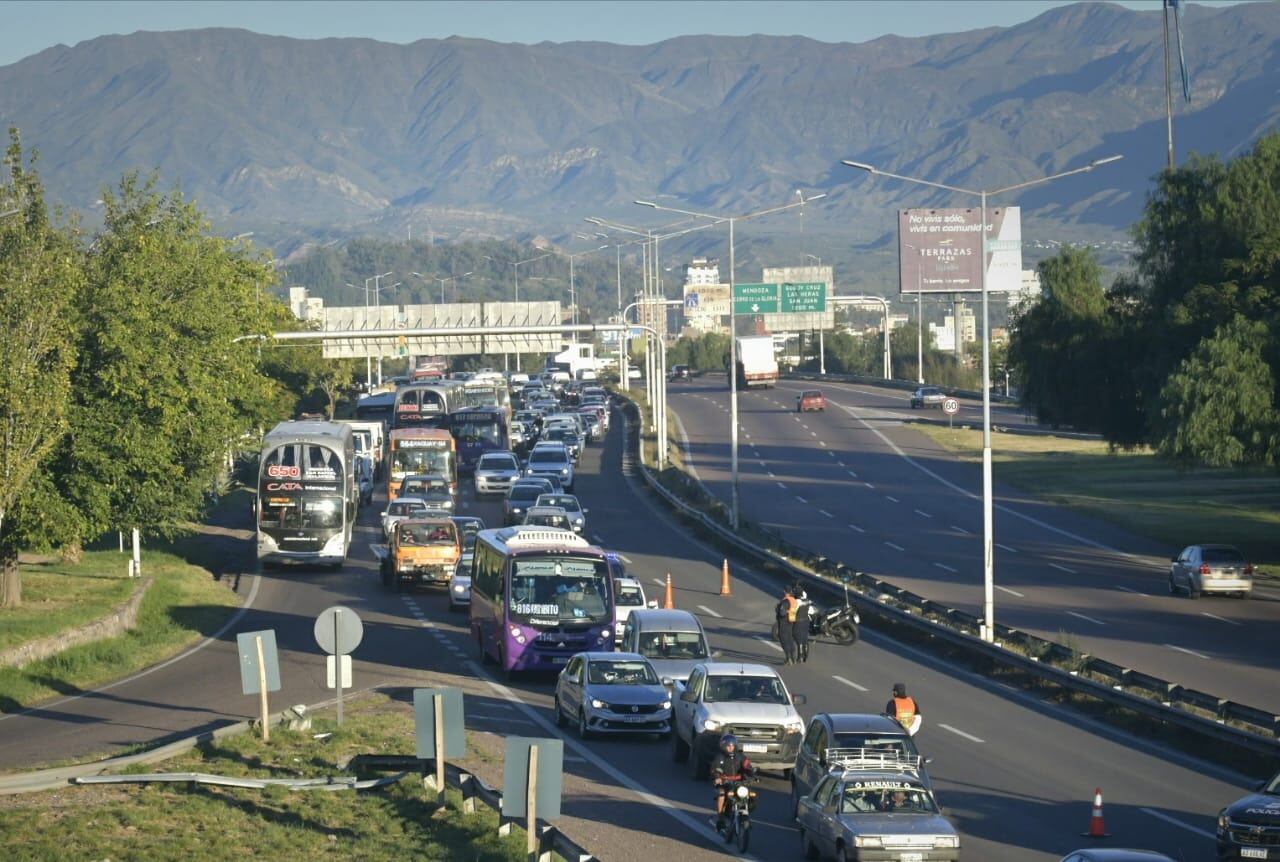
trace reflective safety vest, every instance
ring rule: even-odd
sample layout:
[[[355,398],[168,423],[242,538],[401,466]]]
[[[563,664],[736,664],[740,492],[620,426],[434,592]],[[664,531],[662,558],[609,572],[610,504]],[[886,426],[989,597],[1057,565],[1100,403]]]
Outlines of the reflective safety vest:
[[[787,620],[793,624],[796,620],[799,607],[799,601],[795,597],[787,596],[786,600],[788,603]]]
[[[917,711],[917,707],[915,701],[909,696],[893,698],[895,716],[899,723],[908,728],[912,723]]]

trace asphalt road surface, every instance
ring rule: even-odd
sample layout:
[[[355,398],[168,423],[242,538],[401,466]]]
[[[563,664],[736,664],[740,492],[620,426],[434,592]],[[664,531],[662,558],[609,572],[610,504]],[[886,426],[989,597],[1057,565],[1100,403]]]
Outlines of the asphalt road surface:
[[[193,655],[109,690],[0,719],[0,765],[9,767],[127,746],[251,716],[257,700],[240,696],[234,633],[275,627],[280,645],[285,692],[273,695],[273,707],[326,700],[323,659],[312,637],[313,618],[334,602],[354,607],[365,621],[365,640],[354,656],[357,687],[387,682],[415,685],[431,670],[472,675],[491,697],[468,701],[468,727],[508,734],[566,736],[566,770],[592,783],[598,792],[565,799],[565,818],[613,825],[615,840],[598,849],[604,860],[653,851],[693,861],[729,854],[709,827],[711,789],[672,760],[669,744],[645,739],[581,741],[554,728],[551,706],[554,678],[536,677],[501,683],[478,666],[465,616],[449,613],[443,593],[393,594],[382,590],[368,543],[378,541],[377,504],[362,516],[363,543],[339,573],[288,572],[242,578],[242,589],[254,593],[252,606],[233,628]],[[963,857],[997,862],[1049,862],[1083,844],[1094,788],[1102,787],[1111,845],[1147,847],[1192,860],[1210,857],[1217,807],[1239,796],[1248,780],[1101,726],[998,684],[940,664],[924,654],[864,631],[864,639],[852,648],[817,642],[808,664],[779,668],[790,689],[810,698],[800,712],[879,712],[894,682],[906,682],[926,715],[919,743],[928,757],[939,800],[962,833]],[[721,559],[677,528],[633,478],[623,478],[620,420],[605,444],[588,447],[578,476],[578,494],[589,511],[587,535],[622,554],[653,597],[669,571],[676,583],[676,605],[698,612],[723,660],[778,662],[780,654],[767,635],[779,585],[758,571],[734,570],[732,597],[718,596]],[[788,785],[777,776],[764,779],[749,858],[771,860],[800,858],[797,835],[790,819]],[[467,489],[461,510],[499,523],[499,501],[476,501]],[[251,553],[246,539],[237,552]]]
[[[908,394],[866,387],[824,388],[829,398],[826,412],[797,414],[794,399],[806,383],[786,380],[775,389],[740,392],[740,490],[743,518],[777,529],[792,542],[949,605],[981,615],[982,587],[980,465],[961,461],[901,421]],[[1034,499],[1001,484],[995,467],[995,604],[997,621],[1049,638],[1070,637],[1084,651],[1196,689],[1280,713],[1276,656],[1280,654],[1280,595],[1273,586],[1257,586],[1252,601],[1217,596],[1196,601],[1167,594],[1168,559],[1177,551],[1108,524]],[[720,499],[729,500],[728,396],[722,377],[671,385],[669,401],[685,432],[691,463],[705,486]],[[1213,537],[1189,536],[1187,542],[1212,541]]]

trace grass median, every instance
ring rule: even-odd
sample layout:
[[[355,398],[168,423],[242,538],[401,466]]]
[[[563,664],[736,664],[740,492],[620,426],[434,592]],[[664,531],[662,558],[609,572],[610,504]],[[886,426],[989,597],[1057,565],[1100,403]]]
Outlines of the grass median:
[[[1236,544],[1248,558],[1272,577],[1280,573],[1280,480],[1272,470],[1212,469],[1181,470],[1149,451],[1111,452],[1105,442],[1044,436],[994,434],[992,441],[992,454],[996,479],[1053,503],[1081,511],[1178,548],[1197,542]],[[981,461],[981,431],[920,424],[914,427],[941,445],[968,460]]]
[[[0,713],[15,712],[55,696],[75,694],[122,677],[163,660],[218,630],[241,603],[240,596],[199,563],[209,560],[228,538],[193,533],[157,547],[145,547],[142,556],[143,574],[154,580],[141,604],[136,627],[122,635],[78,646],[20,668],[0,667]],[[127,555],[114,550],[86,551],[79,562],[72,564],[52,559],[29,558],[21,565],[24,603],[20,608],[0,610],[0,649],[61,633],[103,617],[127,599],[140,582],[127,576]]]
[[[193,859],[238,862],[244,859],[351,859],[393,862],[409,859],[508,862],[525,859],[523,833],[498,836],[496,814],[479,805],[475,814],[463,814],[456,793],[449,793],[443,806],[416,774],[373,791],[347,791],[222,788],[179,783],[73,786],[59,791],[0,797],[0,843],[8,860],[108,859]],[[414,754],[413,704],[379,694],[348,703],[343,727],[338,728],[329,711],[316,714],[310,731],[273,730],[269,744],[251,732],[228,738],[157,765],[137,767],[132,772],[200,773],[255,778],[306,778],[349,774],[339,766],[357,754]]]

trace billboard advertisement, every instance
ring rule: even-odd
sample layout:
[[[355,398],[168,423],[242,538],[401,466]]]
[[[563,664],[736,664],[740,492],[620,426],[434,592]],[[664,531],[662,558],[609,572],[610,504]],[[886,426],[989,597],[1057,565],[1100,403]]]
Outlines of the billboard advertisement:
[[[905,294],[981,292],[980,208],[960,209],[915,209],[899,211],[900,292]],[[987,291],[1016,293],[1020,289],[1022,265],[1020,207],[1004,207],[987,209],[986,235],[989,246],[987,257]]]

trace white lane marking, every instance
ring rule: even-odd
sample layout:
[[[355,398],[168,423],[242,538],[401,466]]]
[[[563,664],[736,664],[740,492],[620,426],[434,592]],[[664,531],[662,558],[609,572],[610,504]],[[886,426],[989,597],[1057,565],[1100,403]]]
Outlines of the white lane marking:
[[[1166,643],[1163,645],[1171,649],[1206,660],[1210,660],[1210,657],[1201,653],[1189,649]]]
[[[834,457],[832,458],[837,457],[836,453],[833,451],[828,451],[829,456]],[[838,462],[840,466],[844,466],[842,462]]]
[[[1000,543],[996,543],[997,547],[1007,552],[1012,553],[1019,553],[1016,549],[1006,545]]]
[[[850,470],[849,469],[848,474],[851,478],[857,478],[857,473],[854,471]]]
[[[887,499],[891,502],[896,503],[900,502],[898,499],[892,496],[888,495],[886,495],[886,499]]]
[[[781,489],[785,490],[787,486],[783,483],[783,482],[780,481],[776,482],[776,483],[780,489]]]
[[[919,509],[914,509],[915,513],[927,518],[932,518],[932,515]]]
[[[838,466],[843,468],[846,466],[843,461],[839,461],[837,462]],[[834,453],[830,453],[833,457],[834,457]]]
[[[784,652],[782,647],[773,641],[763,637],[757,636],[754,639],[780,652]]]
[[[1139,810],[1149,815],[1208,839],[1216,839],[1215,833],[1184,823],[1177,819],[1171,816],[1159,811],[1144,807],[1140,807]]]
[[[853,688],[861,692],[868,692],[867,688],[843,677],[838,675],[833,675],[833,679],[845,685]]]
[[[1237,621],[1232,620],[1207,612],[1201,612],[1202,615],[1212,619],[1220,621],[1228,624],[1237,626],[1242,625]]]
[[[968,535],[971,533],[958,525],[952,525],[951,529],[963,534]]]
[[[744,438],[748,440],[752,439],[751,438],[749,433],[744,432]]]
[[[820,514],[824,515],[824,516],[829,518],[833,518],[833,515],[825,510],[821,509],[819,509]]]
[[[896,550],[900,551],[904,551],[904,548],[892,542],[886,541],[885,540],[884,544]]]
[[[1116,585],[1115,588],[1119,590],[1127,592],[1132,594],[1139,595],[1146,597],[1149,597],[1148,594],[1139,591],[1125,586],[1120,585]]]
[[[947,565],[940,563],[935,562],[934,565],[937,567],[952,573],[958,573],[957,569]]]
[[[812,431],[810,432],[812,437],[816,437],[818,437],[817,436],[816,432]]]
[[[697,607],[702,611],[707,614],[715,618],[722,618],[722,615],[718,613],[710,608],[704,605],[698,605]]]
[[[946,724],[939,724],[938,727],[966,739],[976,743],[983,744],[984,740]]]
[[[804,498],[800,496],[796,495],[795,499],[802,504],[807,504],[808,501]]]
[[[875,490],[874,489],[875,486],[872,483],[868,482],[864,482],[864,484],[867,488]]]
[[[775,478],[776,480],[776,476],[773,472],[769,471],[766,471],[768,476],[771,478]],[[765,466],[763,462],[761,462],[762,466]]]
[[[592,534],[591,539],[598,545],[604,545],[604,540],[597,534]]]
[[[1103,621],[1090,617],[1089,616],[1068,610],[1065,613],[1082,620],[1101,626],[1106,625]]]
[[[43,703],[37,706],[17,712],[0,715],[0,721],[41,711],[115,688],[148,675],[178,662],[220,641],[225,633],[231,630],[253,606],[261,581],[261,575],[254,575],[251,589],[244,603],[218,631],[190,649],[168,660],[150,667],[140,672],[92,690],[49,703]]]
[[[823,441],[822,442],[820,439],[819,444],[821,447],[826,447],[827,444]]]
[[[1069,574],[1076,574],[1077,572],[1070,568],[1054,563],[1050,563],[1049,565],[1054,568],[1058,569]]]
[[[665,587],[665,580],[660,578],[655,577],[651,580],[659,586]]]
[[[998,585],[993,585],[995,589],[997,589],[1014,596],[1020,598],[1025,598],[1024,594],[1006,587]]]
[[[865,533],[865,530],[859,526],[854,524],[847,525],[852,529],[859,533]]]

